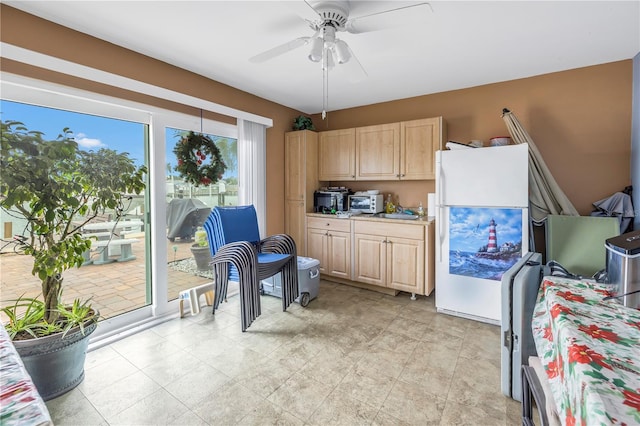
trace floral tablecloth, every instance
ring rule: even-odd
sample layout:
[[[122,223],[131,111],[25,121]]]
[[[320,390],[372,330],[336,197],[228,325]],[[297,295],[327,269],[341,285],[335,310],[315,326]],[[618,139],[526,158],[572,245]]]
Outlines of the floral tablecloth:
[[[533,316],[532,328],[537,352],[544,366],[555,402],[563,425],[640,425],[640,311],[620,304],[614,300],[602,301],[609,293],[605,285],[593,282],[554,277],[545,277],[540,288]]]
[[[4,426],[15,425],[53,425],[47,407],[38,393],[18,354],[12,344],[4,326],[0,323],[0,424]]]

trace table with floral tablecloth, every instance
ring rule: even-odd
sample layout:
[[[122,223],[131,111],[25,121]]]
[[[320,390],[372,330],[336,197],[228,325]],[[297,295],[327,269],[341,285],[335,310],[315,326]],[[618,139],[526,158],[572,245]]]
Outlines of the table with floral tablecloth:
[[[640,311],[603,298],[610,295],[607,286],[586,280],[577,280],[555,277],[545,277],[542,282],[535,307],[532,326],[537,353],[545,369],[553,397],[563,425],[640,425]]]
[[[11,341],[4,327],[0,323],[0,425],[36,425],[41,426],[53,424],[46,406],[34,385]]]

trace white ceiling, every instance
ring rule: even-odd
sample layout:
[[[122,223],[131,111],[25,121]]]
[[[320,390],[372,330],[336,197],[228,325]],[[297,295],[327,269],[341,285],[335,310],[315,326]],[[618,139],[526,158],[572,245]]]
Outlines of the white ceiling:
[[[347,64],[336,66],[329,74],[328,111],[464,88],[632,58],[640,51],[640,1],[503,1],[493,2],[431,1],[429,6],[412,7],[408,13],[383,14],[378,23],[392,26],[378,31],[355,34],[340,32],[338,37],[346,41],[368,74],[367,78],[353,83]],[[323,105],[321,65],[308,60],[309,44],[262,63],[248,62],[252,56],[299,37],[312,36],[313,32],[299,15],[309,10],[303,0],[284,2],[262,1],[19,1],[3,0],[6,4],[60,24],[194,72],[239,89],[309,114],[321,112]],[[351,18],[418,3],[414,1],[353,1],[349,2]]]

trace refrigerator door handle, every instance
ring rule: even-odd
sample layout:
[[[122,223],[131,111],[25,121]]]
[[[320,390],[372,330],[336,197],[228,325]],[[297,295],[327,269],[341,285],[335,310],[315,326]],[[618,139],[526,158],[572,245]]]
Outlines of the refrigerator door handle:
[[[443,242],[445,237],[444,214],[443,198],[444,176],[442,172],[440,152],[437,152],[436,171],[436,180],[437,184],[436,189],[436,207],[437,211],[436,215],[439,238],[436,263],[441,263],[443,258],[442,250]]]

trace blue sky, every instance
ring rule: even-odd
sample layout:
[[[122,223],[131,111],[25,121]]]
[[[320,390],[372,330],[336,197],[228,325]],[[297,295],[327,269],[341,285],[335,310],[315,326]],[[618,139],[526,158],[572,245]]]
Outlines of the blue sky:
[[[108,148],[120,152],[128,152],[130,157],[138,164],[144,164],[144,128],[142,124],[78,113],[24,104],[2,100],[0,104],[1,117],[2,121],[20,121],[30,130],[43,131],[45,139],[56,139],[66,126],[73,132],[78,143],[84,150],[96,150],[102,148]]]
[[[137,165],[144,165],[144,125],[139,123],[43,107],[1,100],[0,105],[0,118],[4,121],[18,121],[24,123],[29,130],[43,131],[45,139],[54,140],[66,127],[72,131],[82,150],[97,150],[101,148],[107,148],[120,152],[127,152]],[[173,146],[176,140],[174,129],[167,129],[166,133],[167,139],[166,157],[168,162],[175,166],[176,162]],[[224,177],[236,175],[236,171],[228,169]]]

